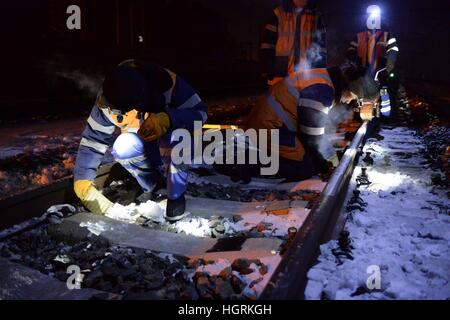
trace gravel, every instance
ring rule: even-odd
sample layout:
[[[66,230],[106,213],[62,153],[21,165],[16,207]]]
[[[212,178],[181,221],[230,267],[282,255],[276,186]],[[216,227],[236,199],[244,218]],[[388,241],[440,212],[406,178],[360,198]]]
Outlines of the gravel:
[[[299,201],[306,201],[310,202],[308,207],[312,207],[318,199],[321,193],[317,191],[302,190],[294,192],[291,192],[283,190],[243,190],[235,186],[221,186],[221,185],[202,183],[204,184],[189,184],[187,192],[190,196],[221,200],[227,200],[241,202],[268,202],[288,200]]]
[[[60,241],[51,236],[48,230],[48,226],[41,227],[24,233],[0,244],[0,255],[12,261],[25,265],[63,281],[67,280],[70,275],[66,272],[68,267],[74,264],[80,267],[84,275],[82,287],[95,289],[121,295],[127,298],[137,295],[163,299],[176,299],[182,296],[189,295],[193,288],[193,284],[188,275],[193,272],[187,267],[187,260],[181,257],[162,256],[153,252],[139,249],[116,246],[111,246],[94,238],[87,241],[82,241],[72,245]]]

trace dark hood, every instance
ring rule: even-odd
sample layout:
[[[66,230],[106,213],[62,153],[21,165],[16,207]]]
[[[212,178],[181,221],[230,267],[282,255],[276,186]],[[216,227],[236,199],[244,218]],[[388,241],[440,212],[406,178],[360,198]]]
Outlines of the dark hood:
[[[133,60],[129,60],[114,68],[106,77],[102,89],[102,98],[112,108],[121,110],[125,112],[135,109],[139,111],[155,113],[162,112],[166,104],[164,93],[171,87],[172,83],[170,76],[166,70],[150,63],[144,63],[140,61]]]
[[[292,0],[282,0],[282,6],[284,11],[289,12],[293,12],[294,10],[292,9],[294,9]],[[308,4],[305,8],[305,10],[314,11],[316,8],[316,1],[314,0],[310,0]]]

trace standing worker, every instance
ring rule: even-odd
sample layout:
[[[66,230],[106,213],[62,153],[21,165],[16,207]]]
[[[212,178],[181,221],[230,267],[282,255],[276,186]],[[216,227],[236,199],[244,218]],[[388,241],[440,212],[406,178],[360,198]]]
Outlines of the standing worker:
[[[389,117],[391,113],[391,102],[395,108],[398,88],[398,84],[396,80],[395,67],[399,51],[396,38],[388,31],[382,30],[381,17],[381,9],[375,5],[367,7],[367,26],[368,30],[358,33],[356,40],[351,42],[347,52],[347,57],[350,62],[362,67],[368,68],[372,76],[380,84],[381,106],[381,115]]]
[[[266,77],[270,86],[282,80],[291,73],[318,68],[327,68],[326,32],[322,16],[314,9],[313,0],[283,0],[281,6],[275,8],[271,19],[266,25],[262,35],[261,52],[261,59],[264,77]]]
[[[74,186],[76,194],[90,211],[97,214],[103,214],[114,205],[97,190],[93,182],[98,168],[107,149],[112,145],[112,154],[117,162],[133,175],[145,193],[150,197],[157,184],[160,169],[163,164],[167,178],[168,198],[166,216],[167,221],[177,221],[184,217],[185,209],[185,193],[187,185],[188,174],[186,166],[177,166],[171,162],[171,148],[173,144],[171,134],[173,130],[183,128],[192,131],[196,120],[204,123],[207,119],[207,107],[193,89],[182,79],[170,71],[146,62],[135,60],[127,60],[115,68],[105,79],[82,136],[76,162],[74,174]],[[113,135],[120,128],[121,135]]]

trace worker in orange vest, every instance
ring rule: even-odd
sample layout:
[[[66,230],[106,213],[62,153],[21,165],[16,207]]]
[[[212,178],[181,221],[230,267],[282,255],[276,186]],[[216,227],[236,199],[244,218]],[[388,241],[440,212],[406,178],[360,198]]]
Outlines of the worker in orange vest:
[[[398,57],[399,49],[396,38],[389,32],[382,29],[381,18],[381,9],[377,6],[373,5],[368,7],[367,11],[368,15],[367,26],[367,30],[358,33],[355,41],[352,41],[347,51],[347,57],[350,62],[358,66],[368,68],[374,79],[379,83],[381,99],[381,115],[388,117],[391,113],[391,98],[394,101],[397,94],[398,86],[396,81],[395,66]]]
[[[314,7],[314,2],[311,0],[283,0],[282,5],[275,8],[271,19],[265,26],[262,37],[261,50],[261,57],[263,72],[268,81],[268,85],[273,85],[285,77],[294,72],[317,68],[325,68],[327,65],[326,32],[322,16],[318,12]]]

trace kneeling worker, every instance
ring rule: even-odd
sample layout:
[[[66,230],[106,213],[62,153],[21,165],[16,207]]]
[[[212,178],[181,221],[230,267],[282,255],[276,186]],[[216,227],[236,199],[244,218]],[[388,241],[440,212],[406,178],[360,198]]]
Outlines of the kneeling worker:
[[[177,166],[171,162],[171,148],[174,144],[170,137],[173,130],[181,128],[193,131],[195,121],[205,122],[207,118],[207,107],[193,89],[182,79],[170,71],[149,63],[136,60],[127,60],[115,68],[105,79],[101,91],[87,121],[78,152],[74,174],[76,194],[90,211],[97,214],[103,214],[114,205],[97,190],[93,182],[98,168],[107,149],[112,145],[112,154],[116,160],[135,177],[145,194],[150,195],[156,186],[159,175],[159,168],[164,165],[167,180],[168,198],[166,220],[177,221],[184,217],[185,207],[185,194],[188,175],[186,166]],[[116,129],[120,129],[121,135],[115,135]]]
[[[329,174],[333,166],[337,166],[338,160],[335,150],[330,142],[325,137],[325,125],[330,109],[338,103],[348,103],[357,98],[378,99],[378,89],[375,83],[368,74],[364,74],[364,70],[348,69],[342,71],[339,67],[334,68],[322,68],[293,73],[271,88],[267,95],[263,96],[254,107],[247,118],[245,124],[245,129],[279,129],[279,140],[280,168],[277,177],[298,180],[305,180],[319,173]]]

